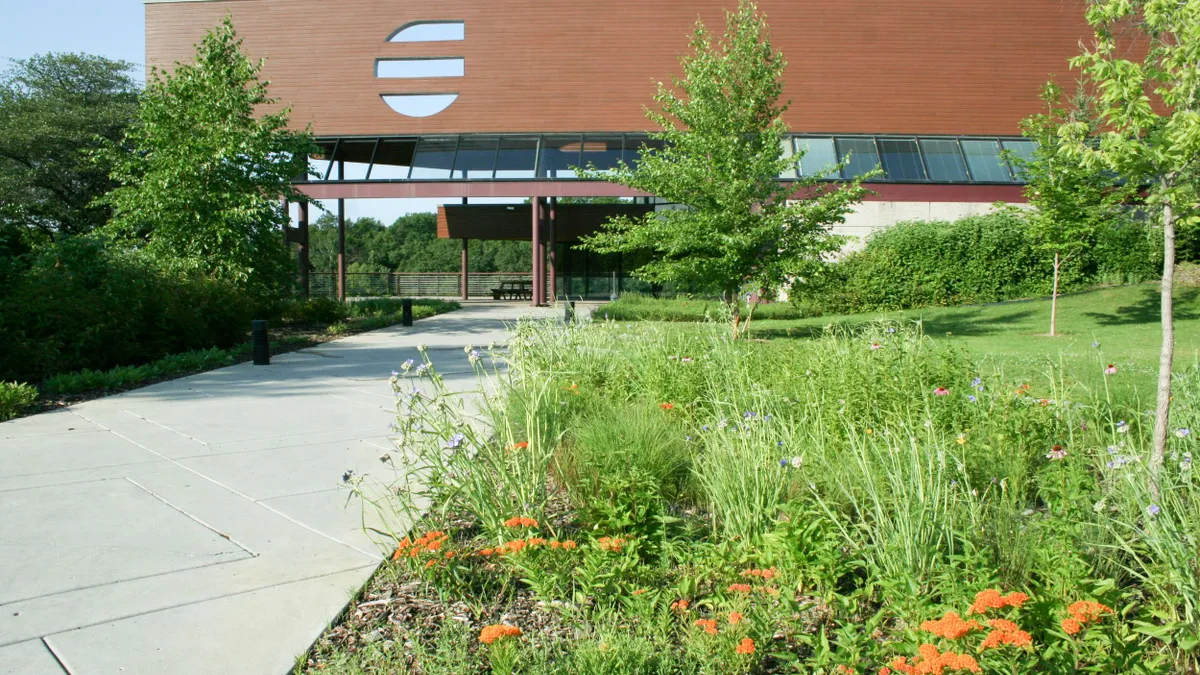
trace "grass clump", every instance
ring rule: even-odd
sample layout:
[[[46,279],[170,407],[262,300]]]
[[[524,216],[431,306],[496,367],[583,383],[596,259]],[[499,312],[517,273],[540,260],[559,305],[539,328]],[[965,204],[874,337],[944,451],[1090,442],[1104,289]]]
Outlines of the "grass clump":
[[[39,395],[37,389],[27,384],[15,382],[0,382],[0,422],[6,421],[20,415],[28,408],[35,404]]]
[[[498,672],[761,673],[936,672],[1025,673],[1193,673],[1200,656],[1194,533],[1200,529],[1200,486],[1191,468],[1200,416],[1200,368],[1188,369],[1178,379],[1171,461],[1157,497],[1148,492],[1147,455],[1152,423],[1138,389],[1123,370],[1093,379],[1108,366],[1102,349],[1029,378],[926,333],[918,322],[882,321],[829,329],[805,341],[733,341],[721,325],[627,325],[611,321],[567,328],[550,323],[522,322],[506,350],[469,348],[466,357],[484,380],[474,399],[450,393],[430,364],[407,364],[397,378],[400,446],[382,483],[356,477],[351,483],[392,525],[381,543],[394,552],[366,596],[382,602],[355,613],[355,625],[325,637],[298,670],[312,673],[367,651],[348,635],[378,633],[396,646],[385,661],[398,672]],[[449,666],[427,619],[455,612],[465,630]]]

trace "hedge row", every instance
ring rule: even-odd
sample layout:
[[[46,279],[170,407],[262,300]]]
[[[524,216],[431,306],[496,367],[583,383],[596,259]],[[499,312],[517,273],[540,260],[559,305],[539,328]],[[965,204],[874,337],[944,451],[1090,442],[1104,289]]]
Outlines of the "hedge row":
[[[169,271],[142,256],[112,251],[95,238],[72,238],[17,259],[5,258],[0,275],[0,380],[39,382],[49,375],[86,369],[106,370],[116,366],[145,364],[164,356],[197,349],[226,348],[245,340],[250,320],[258,309],[255,302],[227,284]]]
[[[792,299],[810,314],[843,313],[982,303],[1047,295],[1052,291],[1052,255],[1035,247],[1028,236],[1028,222],[1017,213],[1003,212],[948,221],[914,221],[901,223],[873,235],[861,251],[848,254],[839,262],[829,265],[822,275],[793,290]],[[1132,220],[1121,220],[1104,230],[1092,249],[1065,264],[1060,281],[1060,291],[1076,290],[1100,283],[1131,283],[1156,278],[1161,268],[1161,242],[1148,226]]]

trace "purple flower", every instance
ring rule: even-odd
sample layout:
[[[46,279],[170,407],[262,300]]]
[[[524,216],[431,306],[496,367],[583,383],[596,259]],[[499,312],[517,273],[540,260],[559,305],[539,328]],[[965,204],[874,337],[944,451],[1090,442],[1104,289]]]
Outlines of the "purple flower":
[[[702,431],[706,432],[709,431],[709,426],[707,425],[703,425],[702,427]]]
[[[749,419],[753,418],[757,416],[757,413],[756,413],[752,411],[748,411],[743,414],[744,419]]]
[[[977,401],[977,397],[973,395],[968,395],[967,398],[971,403],[976,403]]]
[[[779,463],[781,467],[786,468],[789,466],[789,461],[787,458],[779,459]]]
[[[461,447],[465,438],[464,434],[457,433],[448,440],[446,444],[446,448],[455,449]]]
[[[1094,348],[1098,348],[1100,347],[1100,343],[1097,341],[1093,341],[1092,345],[1090,345]]]
[[[1175,435],[1179,438],[1185,438],[1189,437],[1191,433],[1190,429],[1186,428],[1181,428],[1176,431]]]
[[[1147,512],[1150,517],[1157,516],[1161,511],[1161,508],[1156,504],[1152,504],[1147,507]]]

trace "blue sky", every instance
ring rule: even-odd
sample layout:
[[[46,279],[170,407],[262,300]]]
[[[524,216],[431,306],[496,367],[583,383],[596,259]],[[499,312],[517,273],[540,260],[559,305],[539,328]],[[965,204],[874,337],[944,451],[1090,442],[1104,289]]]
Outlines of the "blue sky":
[[[7,59],[22,59],[44,52],[86,52],[144,65],[144,5],[142,0],[0,0],[0,59],[7,68]],[[137,72],[139,79],[144,75],[144,68],[138,67]]]

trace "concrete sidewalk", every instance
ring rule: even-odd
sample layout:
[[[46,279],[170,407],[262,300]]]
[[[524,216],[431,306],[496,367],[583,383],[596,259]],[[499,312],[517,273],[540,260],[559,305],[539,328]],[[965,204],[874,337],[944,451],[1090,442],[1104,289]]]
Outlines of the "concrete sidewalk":
[[[271,367],[238,365],[0,425],[0,674],[283,674],[346,604],[350,594],[368,579],[382,555],[361,530],[360,510],[339,483],[344,472],[377,473],[380,455],[392,449],[387,433],[395,414],[389,374],[422,343],[451,386],[475,386],[462,346],[507,339],[503,324],[531,311],[516,305],[467,304],[462,310],[417,322],[413,328],[392,327],[274,358]]]

